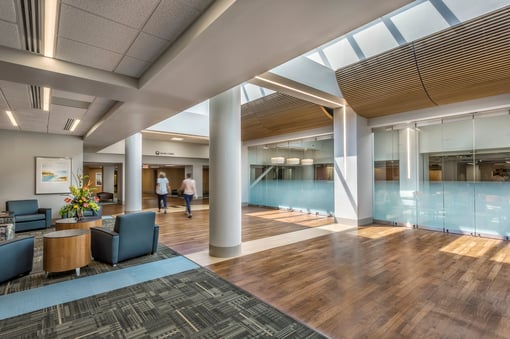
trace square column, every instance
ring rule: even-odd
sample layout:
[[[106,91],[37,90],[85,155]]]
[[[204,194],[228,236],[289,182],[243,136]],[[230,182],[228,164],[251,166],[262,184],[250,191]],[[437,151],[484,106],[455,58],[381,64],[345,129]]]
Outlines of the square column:
[[[335,109],[334,116],[334,191],[335,205],[334,215],[337,222],[349,225],[365,225],[372,223],[373,175],[372,134],[367,124],[367,120],[357,115],[352,109],[344,108]]]

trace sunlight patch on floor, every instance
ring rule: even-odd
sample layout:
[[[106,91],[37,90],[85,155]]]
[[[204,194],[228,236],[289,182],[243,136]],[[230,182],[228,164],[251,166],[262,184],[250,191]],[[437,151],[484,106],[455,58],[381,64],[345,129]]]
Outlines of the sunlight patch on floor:
[[[510,244],[507,243],[504,247],[497,251],[497,253],[492,256],[491,259],[491,260],[502,263],[509,264],[510,264]]]
[[[267,219],[281,221],[279,222],[291,223],[303,226],[312,227],[316,227],[325,225],[330,224],[334,222],[334,218],[325,216],[315,215],[302,212],[294,211],[274,210],[269,211],[256,212],[248,213],[245,215]]]
[[[357,235],[368,238],[373,239],[377,239],[385,237],[391,235],[406,231],[409,228],[401,227],[380,226],[377,226],[373,227],[363,227],[359,229],[358,228]]]
[[[242,243],[241,253],[238,257],[244,256],[271,249],[292,244],[337,232],[351,231],[356,229],[356,226],[352,226],[337,224],[331,224],[319,227],[306,229],[294,232],[287,233],[255,240]],[[203,250],[205,251],[196,252],[185,256],[191,260],[203,266],[205,266],[235,258],[236,257],[223,258],[211,257],[208,250]]]
[[[477,258],[481,257],[484,255],[495,246],[496,246],[502,242],[502,240],[493,239],[485,238],[477,238],[470,236],[460,236],[451,242],[447,245],[440,249],[440,251],[454,254],[467,256]]]

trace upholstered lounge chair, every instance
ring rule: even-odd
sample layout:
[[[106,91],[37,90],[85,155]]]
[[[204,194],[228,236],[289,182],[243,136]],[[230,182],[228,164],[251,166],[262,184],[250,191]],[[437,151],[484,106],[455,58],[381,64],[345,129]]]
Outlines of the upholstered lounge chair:
[[[10,280],[16,277],[30,273],[33,267],[34,245],[34,236],[30,236],[26,237],[22,237],[0,242],[0,257],[2,261],[2,265],[0,265],[0,283]]]
[[[51,208],[39,208],[37,199],[28,199],[24,200],[14,200],[6,201],[6,207],[7,211],[14,213],[16,226],[15,227],[16,232],[32,230],[51,227],[52,217],[52,213]]]
[[[154,254],[157,250],[159,234],[159,226],[155,224],[155,212],[141,212],[117,216],[115,221],[114,230],[110,231],[102,227],[95,227],[91,228],[91,244],[92,256],[95,260],[115,265],[119,262],[136,257],[149,254]]]

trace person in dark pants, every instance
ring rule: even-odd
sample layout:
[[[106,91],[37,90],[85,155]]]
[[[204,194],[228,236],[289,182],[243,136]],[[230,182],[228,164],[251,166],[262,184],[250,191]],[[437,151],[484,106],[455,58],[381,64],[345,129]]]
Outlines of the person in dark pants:
[[[170,191],[170,185],[165,173],[164,172],[160,172],[157,180],[156,189],[156,193],[158,196],[158,212],[161,212],[161,209],[165,209],[164,210],[165,215],[167,212],[167,196]]]
[[[192,214],[190,206],[191,202],[191,201],[195,196],[196,198],[196,184],[194,179],[192,179],[191,173],[187,173],[186,177],[182,182],[180,189],[183,193],[186,204],[186,210],[185,214],[189,217],[187,218],[192,218]]]

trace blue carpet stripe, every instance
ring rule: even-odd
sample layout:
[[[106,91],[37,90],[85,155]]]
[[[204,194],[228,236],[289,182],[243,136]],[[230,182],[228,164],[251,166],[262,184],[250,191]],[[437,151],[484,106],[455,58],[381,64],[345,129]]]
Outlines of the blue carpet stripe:
[[[12,317],[68,302],[110,291],[130,286],[147,281],[171,275],[198,268],[199,266],[185,257],[179,256],[126,268],[109,272],[53,284],[41,287],[6,295],[0,297],[0,320]]]

